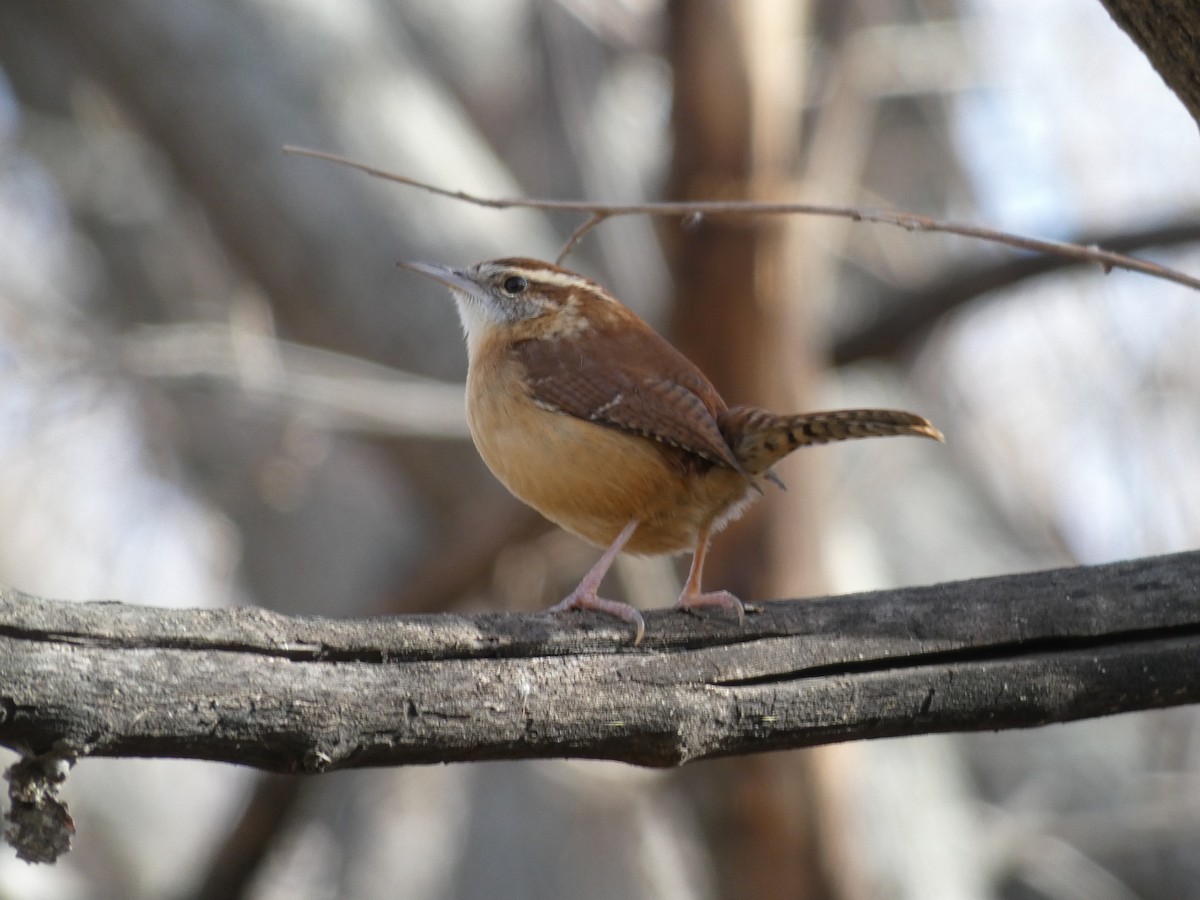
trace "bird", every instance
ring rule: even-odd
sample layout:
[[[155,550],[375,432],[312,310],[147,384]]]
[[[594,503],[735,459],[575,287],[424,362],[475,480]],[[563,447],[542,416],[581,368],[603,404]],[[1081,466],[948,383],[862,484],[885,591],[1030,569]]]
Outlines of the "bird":
[[[400,267],[442,283],[453,295],[469,354],[466,392],[468,426],[476,448],[489,469],[512,494],[561,528],[605,550],[577,587],[550,610],[597,610],[633,625],[635,647],[646,634],[643,615],[632,605],[598,596],[602,579],[621,551],[642,555],[692,553],[690,571],[674,608],[689,611],[715,606],[732,612],[744,624],[744,604],[728,590],[703,591],[702,574],[710,539],[763,493],[762,481],[778,481],[772,466],[798,447],[859,438],[910,435],[944,441],[941,432],[922,416],[898,410],[857,409],[782,415],[749,405],[728,406],[699,368],[597,282],[554,263],[523,257],[488,260],[463,269],[426,262],[399,262]]]

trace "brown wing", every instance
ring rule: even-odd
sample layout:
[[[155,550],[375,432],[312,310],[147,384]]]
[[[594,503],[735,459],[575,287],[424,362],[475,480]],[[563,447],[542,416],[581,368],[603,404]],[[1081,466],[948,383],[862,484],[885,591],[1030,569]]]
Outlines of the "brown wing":
[[[513,353],[526,368],[532,397],[542,406],[589,421],[653,439],[740,472],[742,468],[718,427],[717,418],[726,406],[699,369],[640,320],[613,330],[595,330],[569,338],[573,352],[563,353],[559,338],[525,340],[513,345]]]

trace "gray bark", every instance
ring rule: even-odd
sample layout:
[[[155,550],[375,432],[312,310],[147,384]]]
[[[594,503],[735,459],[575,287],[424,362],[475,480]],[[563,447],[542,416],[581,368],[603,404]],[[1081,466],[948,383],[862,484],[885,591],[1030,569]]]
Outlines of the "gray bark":
[[[946,731],[1008,729],[1200,700],[1200,552],[1108,564],[841,597],[761,603],[743,628],[718,613],[699,618],[667,611],[650,612],[645,645],[634,649],[625,624],[597,615],[429,615],[359,620],[289,617],[259,609],[173,610],[108,603],[64,603],[5,592],[0,603],[0,743],[34,754],[193,758],[238,763],[281,772],[317,772],[357,766],[544,757],[604,758],[651,766],[854,739]]]
[[[0,593],[0,741],[27,757],[8,771],[12,804],[5,836],[25,859],[50,862],[67,849],[74,825],[58,794],[72,761],[83,756],[178,757],[244,764],[278,772],[315,773],[348,767],[536,757],[604,758],[649,766],[857,739],[936,732],[1017,728],[1200,700],[1200,551],[1117,563],[857,595],[759,604],[742,628],[721,614],[700,618],[663,610],[647,614],[647,641],[635,649],[625,624],[599,615],[425,615],[357,621],[287,616],[259,609],[173,610],[109,602],[71,603],[41,599],[10,590]]]

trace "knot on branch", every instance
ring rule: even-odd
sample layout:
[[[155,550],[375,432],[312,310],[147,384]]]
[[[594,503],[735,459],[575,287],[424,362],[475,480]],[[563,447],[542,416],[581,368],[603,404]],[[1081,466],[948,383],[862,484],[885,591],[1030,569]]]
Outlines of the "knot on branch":
[[[65,802],[60,799],[60,793],[75,759],[57,754],[24,757],[4,772],[9,784],[11,807],[5,817],[7,821],[3,837],[16,851],[18,858],[28,862],[51,863],[70,850],[71,840],[75,832],[75,825]]]

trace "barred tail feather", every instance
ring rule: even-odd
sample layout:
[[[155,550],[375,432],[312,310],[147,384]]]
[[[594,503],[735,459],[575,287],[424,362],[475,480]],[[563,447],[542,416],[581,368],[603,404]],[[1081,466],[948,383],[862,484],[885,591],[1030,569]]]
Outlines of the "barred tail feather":
[[[762,474],[786,455],[799,447],[853,439],[902,435],[920,436],[944,442],[941,432],[923,417],[905,411],[874,409],[843,410],[783,416],[753,407],[741,406],[726,410],[719,418],[719,425],[734,454],[745,469],[753,475]]]

